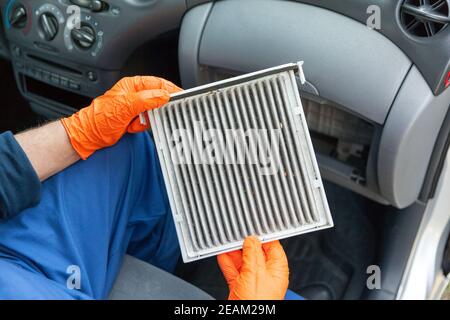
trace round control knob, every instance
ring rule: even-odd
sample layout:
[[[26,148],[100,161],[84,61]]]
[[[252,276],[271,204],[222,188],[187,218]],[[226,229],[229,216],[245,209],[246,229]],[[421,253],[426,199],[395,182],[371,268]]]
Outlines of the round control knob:
[[[72,39],[75,44],[80,48],[85,49],[89,49],[95,44],[96,40],[95,32],[92,27],[91,27],[87,25],[82,25],[81,28],[77,29],[77,28],[72,29],[71,34]]]
[[[39,23],[41,32],[41,34],[45,40],[49,41],[53,40],[56,36],[58,32],[59,28],[59,24],[57,18],[51,13],[43,13],[40,17],[39,19]]]
[[[25,27],[27,22],[27,13],[25,7],[22,5],[17,5],[11,12],[9,16],[9,21],[11,25],[15,28],[16,28],[20,29]]]

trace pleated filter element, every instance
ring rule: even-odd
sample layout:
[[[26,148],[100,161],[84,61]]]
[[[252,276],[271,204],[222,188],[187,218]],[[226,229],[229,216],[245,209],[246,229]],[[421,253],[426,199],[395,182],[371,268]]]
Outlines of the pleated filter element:
[[[241,248],[244,238],[249,235],[256,235],[264,242],[280,239],[326,228],[332,227],[333,223],[306,123],[296,80],[296,72],[301,81],[305,81],[301,62],[277,67],[192,89],[173,95],[170,103],[163,107],[149,112],[149,116],[173,215],[184,262],[188,262]]]

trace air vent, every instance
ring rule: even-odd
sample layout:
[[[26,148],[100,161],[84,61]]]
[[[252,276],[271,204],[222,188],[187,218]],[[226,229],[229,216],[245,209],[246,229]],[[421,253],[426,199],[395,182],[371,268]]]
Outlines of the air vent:
[[[450,7],[449,0],[405,0],[401,8],[401,18],[402,24],[406,31],[412,35],[420,37],[431,37],[444,30],[450,22],[449,7]]]
[[[291,64],[227,80],[190,90],[174,95],[170,103],[162,108],[149,112],[150,118],[184,260],[188,262],[240,248],[245,237],[252,234],[259,236],[262,241],[279,239],[329,227],[333,225],[307,127],[294,71],[300,72],[304,80],[301,64]]]

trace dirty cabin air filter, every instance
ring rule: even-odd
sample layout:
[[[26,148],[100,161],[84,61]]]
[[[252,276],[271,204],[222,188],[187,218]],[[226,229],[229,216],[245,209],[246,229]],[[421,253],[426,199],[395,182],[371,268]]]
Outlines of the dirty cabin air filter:
[[[244,238],[249,235],[256,235],[265,242],[331,227],[333,224],[306,123],[296,80],[297,72],[301,82],[305,81],[301,63],[285,65],[192,89],[173,95],[171,102],[162,108],[148,112],[150,119],[184,261],[188,262],[241,248]]]

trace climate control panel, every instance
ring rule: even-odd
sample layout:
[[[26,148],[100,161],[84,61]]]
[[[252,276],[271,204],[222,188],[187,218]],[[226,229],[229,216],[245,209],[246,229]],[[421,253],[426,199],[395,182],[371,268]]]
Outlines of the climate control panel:
[[[6,38],[18,85],[26,99],[37,104],[43,109],[51,109],[56,112],[67,111],[62,105],[69,106],[70,100],[79,101],[72,96],[93,97],[104,92],[117,82],[129,58],[137,48],[160,35],[176,30],[186,9],[186,0],[0,0],[0,10]],[[78,102],[73,104],[79,106],[84,104]],[[53,105],[52,101],[60,101]],[[45,93],[49,97],[42,97]]]
[[[179,28],[182,17],[186,10],[186,0],[0,0],[0,6],[6,37],[12,46],[17,45],[39,51],[40,54],[48,55],[50,59],[58,60],[62,59],[103,70],[118,70],[122,68],[130,56],[136,49],[161,35],[171,32]]]
[[[104,46],[104,39],[105,33],[99,20],[107,21],[109,23],[116,23],[115,19],[120,15],[121,9],[100,0],[58,0],[52,1],[8,0],[3,13],[3,17],[7,34],[21,45],[27,45],[36,49],[46,51],[50,54],[61,54],[67,57],[71,56],[76,60],[91,60],[99,56]]]

